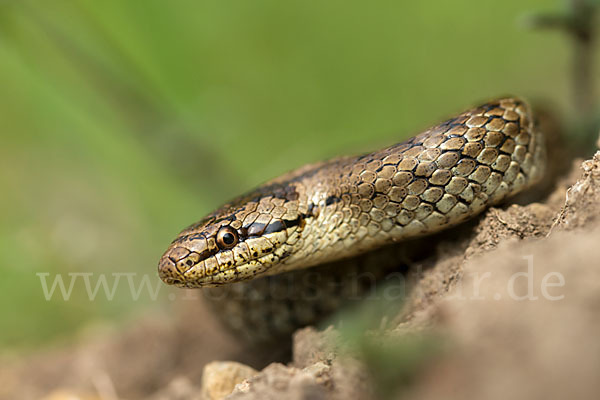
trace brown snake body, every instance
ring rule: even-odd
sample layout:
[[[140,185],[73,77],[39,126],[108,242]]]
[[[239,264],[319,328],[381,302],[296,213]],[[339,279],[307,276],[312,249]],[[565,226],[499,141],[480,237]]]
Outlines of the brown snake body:
[[[266,183],[255,190],[224,205],[204,219],[182,231],[165,252],[159,263],[159,275],[164,282],[184,287],[219,286],[242,281],[249,281],[233,287],[236,292],[253,293],[244,300],[219,299],[220,309],[229,316],[229,324],[241,330],[249,324],[258,327],[265,316],[239,316],[240,313],[258,313],[272,294],[264,295],[266,282],[283,279],[281,274],[356,256],[382,247],[388,244],[430,234],[458,224],[531,185],[542,177],[545,165],[544,137],[536,130],[530,109],[521,99],[505,98],[489,102],[462,113],[404,142],[358,157],[345,157],[303,167]],[[286,303],[285,327],[270,327],[278,331],[290,330],[289,325],[310,323],[318,311],[302,316]],[[305,302],[307,294],[295,283],[285,298],[294,297]],[[328,310],[335,305],[322,306],[324,299],[316,295],[310,306]],[[344,263],[318,270],[333,275]],[[339,297],[341,289],[337,288],[322,296],[332,298]],[[271,304],[271,319],[281,312]]]

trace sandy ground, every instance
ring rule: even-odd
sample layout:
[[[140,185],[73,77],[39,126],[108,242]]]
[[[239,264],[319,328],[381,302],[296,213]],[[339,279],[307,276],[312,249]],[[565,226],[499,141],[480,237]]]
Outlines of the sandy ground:
[[[0,398],[13,399],[183,399],[220,398],[242,380],[229,397],[233,399],[392,398],[436,399],[441,398],[596,398],[600,390],[600,245],[600,152],[592,160],[574,162],[568,174],[551,181],[515,204],[490,209],[476,221],[439,240],[430,256],[422,260],[411,280],[414,284],[404,307],[366,335],[376,341],[385,352],[387,342],[406,346],[423,349],[409,365],[406,357],[389,361],[385,357],[369,360],[352,349],[333,326],[322,332],[311,327],[298,331],[293,339],[293,354],[247,345],[223,329],[202,303],[179,303],[172,305],[179,312],[145,316],[127,326],[78,336],[71,344],[16,359],[4,359],[0,367]],[[248,365],[212,363],[204,372],[205,365],[216,360],[232,360]]]

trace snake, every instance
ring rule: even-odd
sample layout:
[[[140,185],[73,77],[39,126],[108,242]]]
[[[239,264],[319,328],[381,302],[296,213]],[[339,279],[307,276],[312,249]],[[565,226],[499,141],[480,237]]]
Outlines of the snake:
[[[444,121],[407,140],[367,154],[337,158],[304,166],[269,181],[255,189],[234,199],[185,229],[175,238],[159,261],[158,273],[164,283],[186,288],[206,288],[206,293],[219,293],[211,298],[221,317],[233,330],[261,332],[265,338],[274,332],[292,332],[295,327],[312,323],[319,314],[335,309],[344,293],[342,273],[347,270],[387,270],[389,265],[379,260],[354,262],[366,256],[373,258],[391,245],[426,236],[457,225],[533,185],[542,178],[546,164],[544,136],[538,128],[530,106],[523,99],[507,97],[483,103]],[[309,273],[329,284],[308,284],[301,277]],[[280,285],[286,281],[284,295],[274,296],[274,283]],[[296,277],[291,286],[287,277]]]

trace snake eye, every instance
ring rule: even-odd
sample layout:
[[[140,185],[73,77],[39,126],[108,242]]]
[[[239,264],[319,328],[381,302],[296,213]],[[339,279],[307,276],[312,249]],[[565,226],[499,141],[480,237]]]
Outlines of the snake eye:
[[[217,234],[216,239],[218,246],[222,249],[229,249],[233,247],[237,244],[238,240],[238,235],[236,230],[228,226],[224,226],[219,230]]]

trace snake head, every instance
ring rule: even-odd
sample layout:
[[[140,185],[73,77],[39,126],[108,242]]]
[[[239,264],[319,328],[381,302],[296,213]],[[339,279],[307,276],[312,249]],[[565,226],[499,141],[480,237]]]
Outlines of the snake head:
[[[275,268],[286,255],[289,248],[289,241],[298,229],[302,219],[298,210],[294,206],[298,202],[290,199],[283,200],[261,193],[259,197],[253,196],[241,198],[225,205],[211,215],[183,230],[171,244],[160,260],[159,265],[159,276],[165,283],[185,287],[193,287],[216,286],[249,279],[261,274],[276,273]]]

